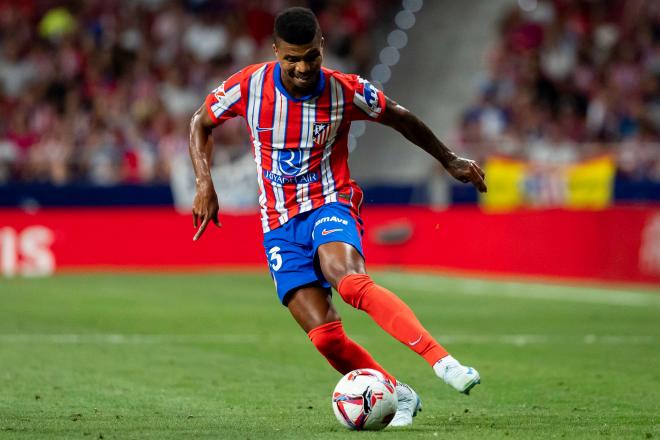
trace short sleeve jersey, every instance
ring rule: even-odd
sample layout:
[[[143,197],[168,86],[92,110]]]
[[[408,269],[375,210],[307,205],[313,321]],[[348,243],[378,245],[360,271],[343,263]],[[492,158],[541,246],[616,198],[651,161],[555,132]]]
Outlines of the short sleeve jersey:
[[[205,106],[212,120],[218,123],[237,116],[245,118],[251,137],[258,176],[262,227],[265,232],[275,229],[296,215],[332,202],[342,202],[359,207],[363,193],[351,178],[348,165],[348,135],[351,122],[357,120],[379,120],[385,111],[386,99],[383,93],[366,80],[358,76],[322,68],[316,89],[308,96],[297,98],[291,97],[282,84],[279,63],[270,62],[250,66],[231,76],[205,98]]]

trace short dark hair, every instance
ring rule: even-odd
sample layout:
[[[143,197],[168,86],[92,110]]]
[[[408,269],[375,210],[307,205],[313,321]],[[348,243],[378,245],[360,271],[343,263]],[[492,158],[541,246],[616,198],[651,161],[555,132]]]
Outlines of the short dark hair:
[[[320,27],[316,17],[310,9],[302,7],[291,7],[278,14],[275,20],[274,29],[274,36],[290,44],[306,44],[311,42],[315,37]]]

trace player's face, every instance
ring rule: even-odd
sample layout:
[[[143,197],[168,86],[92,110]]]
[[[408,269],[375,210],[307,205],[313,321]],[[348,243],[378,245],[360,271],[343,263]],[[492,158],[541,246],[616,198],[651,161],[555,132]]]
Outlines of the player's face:
[[[323,56],[323,39],[319,34],[310,43],[302,45],[290,44],[278,38],[273,46],[281,68],[282,74],[282,79],[286,88],[299,92],[304,92],[313,90],[319,77]]]

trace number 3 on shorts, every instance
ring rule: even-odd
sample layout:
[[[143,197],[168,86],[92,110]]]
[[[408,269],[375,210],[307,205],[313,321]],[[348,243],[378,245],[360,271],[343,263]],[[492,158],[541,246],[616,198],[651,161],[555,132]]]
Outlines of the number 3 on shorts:
[[[282,266],[282,257],[277,253],[281,250],[279,246],[275,246],[268,251],[268,254],[270,254],[270,261],[274,262],[270,264],[273,271],[278,271]]]

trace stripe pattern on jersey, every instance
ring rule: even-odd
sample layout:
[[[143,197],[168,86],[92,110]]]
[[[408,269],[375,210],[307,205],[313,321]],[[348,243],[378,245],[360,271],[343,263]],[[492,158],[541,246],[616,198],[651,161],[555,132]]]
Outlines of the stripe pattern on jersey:
[[[337,133],[341,125],[343,116],[344,96],[344,92],[342,87],[334,77],[330,77],[330,97],[331,101],[330,110],[330,120],[332,121],[323,152],[321,163],[323,189],[324,203],[337,202],[337,197],[334,177],[331,165],[331,156]]]
[[[280,167],[280,162],[282,154],[288,154],[284,151],[286,147],[288,100],[275,88],[275,101],[272,125],[272,172],[279,175],[285,174]],[[286,195],[282,184],[271,180],[271,186],[275,199],[274,209],[279,214],[277,219],[279,223],[277,226],[282,225],[288,220],[289,216],[286,206]]]
[[[378,118],[383,112],[385,96],[369,83],[354,75],[349,75],[322,68],[326,86],[316,91],[318,95],[302,100],[290,96],[275,76],[276,64],[271,62],[248,67],[225,82],[207,97],[207,110],[219,122],[238,115],[244,116],[250,131],[258,177],[262,230],[266,232],[278,228],[294,216],[333,202],[354,202],[354,189],[358,187],[350,178],[348,167],[348,134],[351,120]]]
[[[248,90],[246,120],[250,129],[254,150],[254,154],[258,172],[259,196],[259,202],[261,209],[262,230],[266,231],[270,229],[268,221],[267,204],[267,197],[262,172],[262,144],[261,144],[258,130],[259,124],[259,115],[261,111],[262,93],[264,78],[264,73],[267,67],[267,63],[250,75],[248,82]]]
[[[302,164],[300,174],[304,175],[310,172],[311,156],[314,146],[314,130],[316,114],[316,105],[319,98],[316,98],[303,102],[302,107],[301,127],[299,149],[302,157],[301,162]],[[298,205],[298,213],[308,212],[314,208],[310,197],[310,187],[313,183],[298,183],[296,187],[296,201]]]

